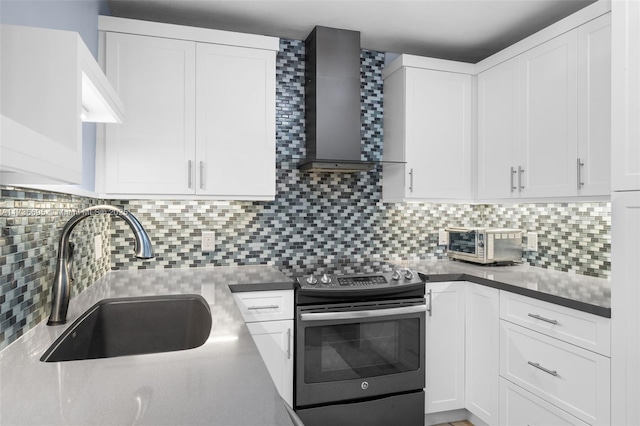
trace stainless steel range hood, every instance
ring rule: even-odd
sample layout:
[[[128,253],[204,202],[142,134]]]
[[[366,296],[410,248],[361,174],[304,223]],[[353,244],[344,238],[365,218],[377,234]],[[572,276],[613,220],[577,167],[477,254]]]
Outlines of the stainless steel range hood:
[[[304,171],[341,172],[353,172],[370,170],[375,163],[361,160],[360,76],[360,32],[316,26],[305,41],[306,56],[305,61],[305,99],[306,143],[307,157],[298,167]]]

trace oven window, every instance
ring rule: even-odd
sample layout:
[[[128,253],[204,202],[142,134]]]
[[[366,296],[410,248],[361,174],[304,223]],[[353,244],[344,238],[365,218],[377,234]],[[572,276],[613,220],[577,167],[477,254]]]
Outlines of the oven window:
[[[421,335],[419,318],[319,326],[305,328],[305,354],[304,377],[305,383],[314,383],[364,378],[412,371],[420,368],[420,341]]]
[[[475,255],[476,251],[476,232],[449,232],[449,248],[450,252],[463,253]]]

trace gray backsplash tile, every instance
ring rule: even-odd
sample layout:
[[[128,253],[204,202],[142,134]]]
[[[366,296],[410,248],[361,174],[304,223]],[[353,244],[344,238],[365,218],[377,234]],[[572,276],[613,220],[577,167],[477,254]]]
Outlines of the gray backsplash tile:
[[[97,216],[82,222],[71,235],[77,246],[75,295],[110,269],[196,267],[200,266],[303,263],[318,258],[339,259],[343,258],[428,259],[445,257],[444,247],[438,245],[438,230],[448,226],[507,226],[538,232],[540,251],[525,252],[524,261],[536,266],[607,278],[610,270],[610,204],[606,202],[491,205],[412,203],[381,203],[381,167],[365,173],[347,174],[322,174],[302,173],[295,167],[304,157],[304,43],[299,41],[282,40],[277,66],[277,196],[274,202],[133,200],[106,202],[129,209],[140,220],[152,239],[156,256],[153,260],[143,261],[133,257],[133,237],[124,221]],[[48,316],[59,233],[66,220],[78,210],[104,201],[55,193],[0,186],[2,197],[0,204],[0,350]],[[380,160],[382,147],[382,76],[384,53],[363,50],[361,54],[363,160]],[[199,234],[204,230],[216,232],[216,251],[202,253]],[[93,237],[96,233],[102,235],[104,243],[102,260],[94,260]]]
[[[63,226],[72,215],[89,206],[100,204],[100,200],[48,192],[0,186],[0,223],[1,237],[0,268],[2,272],[0,278],[0,350],[48,316],[51,302],[51,287],[55,271],[58,237]],[[110,266],[109,216],[93,216],[78,225],[71,234],[71,240],[76,244],[75,261],[76,278],[72,289],[72,296],[82,291],[107,272]],[[95,260],[94,235],[102,235],[103,247],[101,259]]]

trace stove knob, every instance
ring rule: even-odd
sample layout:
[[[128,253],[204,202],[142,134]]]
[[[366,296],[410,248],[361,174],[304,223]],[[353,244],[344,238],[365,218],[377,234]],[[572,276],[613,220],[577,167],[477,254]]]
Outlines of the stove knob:
[[[404,276],[405,280],[412,280],[414,276],[413,272],[411,270],[407,269],[405,272]]]
[[[322,284],[327,284],[331,283],[332,280],[331,279],[327,274],[323,274],[323,275],[320,280]]]
[[[317,283],[317,279],[312,275],[311,275],[306,279],[306,283],[310,285],[315,285]]]
[[[400,271],[398,270],[394,270],[391,277],[393,281],[398,281],[401,277]]]

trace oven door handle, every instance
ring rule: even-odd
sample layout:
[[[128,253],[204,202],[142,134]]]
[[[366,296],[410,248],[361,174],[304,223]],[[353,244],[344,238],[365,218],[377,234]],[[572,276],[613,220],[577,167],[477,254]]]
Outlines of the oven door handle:
[[[380,317],[392,315],[412,314],[415,313],[426,312],[426,304],[412,306],[394,308],[376,309],[372,310],[331,312],[307,313],[301,313],[301,321],[343,320]]]

